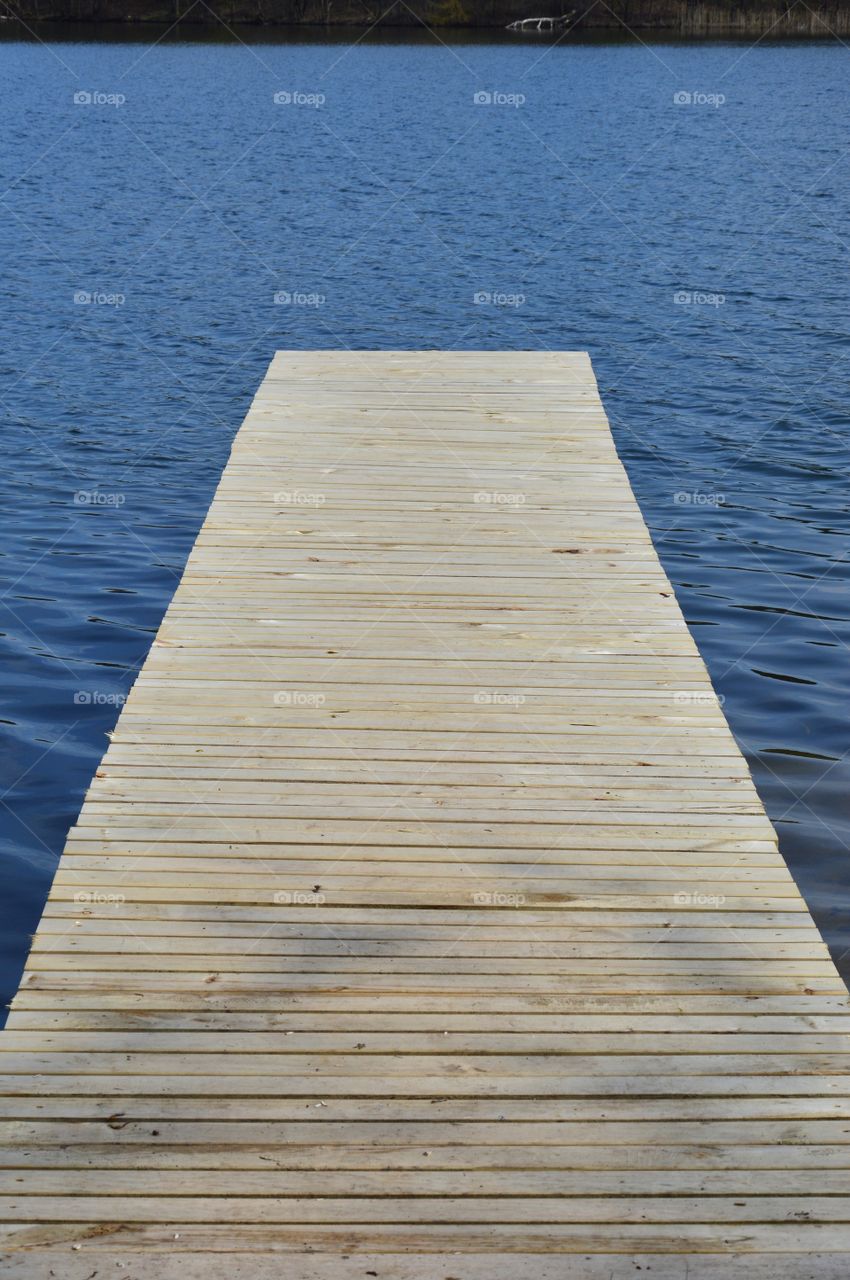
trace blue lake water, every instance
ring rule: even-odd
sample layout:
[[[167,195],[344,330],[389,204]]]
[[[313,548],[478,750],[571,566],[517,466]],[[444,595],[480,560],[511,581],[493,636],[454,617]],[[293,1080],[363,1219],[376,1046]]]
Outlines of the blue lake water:
[[[845,973],[850,972],[850,881],[847,744],[850,679],[847,261],[850,224],[848,50],[837,43],[527,43],[483,36],[455,43],[398,34],[381,43],[161,40],[137,30],[129,41],[91,40],[82,26],[73,37],[0,41],[5,118],[0,155],[4,304],[0,312],[0,404],[3,414],[0,661],[2,731],[0,977],[6,998],[14,989],[67,830],[183,567],[242,415],[274,349],[289,347],[577,348],[590,350],[619,447],[666,566],[798,880]]]

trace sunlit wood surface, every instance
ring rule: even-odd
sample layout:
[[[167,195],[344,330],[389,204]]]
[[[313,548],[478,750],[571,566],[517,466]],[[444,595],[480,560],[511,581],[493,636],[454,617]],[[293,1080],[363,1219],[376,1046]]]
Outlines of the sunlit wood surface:
[[[846,993],[787,868],[619,462],[585,353],[355,352],[278,352],[248,414],[178,589],[73,828],[2,1043],[2,1229],[9,1280],[272,1280],[606,1280],[648,1275],[649,1280],[845,1280],[850,1272],[850,1017]]]

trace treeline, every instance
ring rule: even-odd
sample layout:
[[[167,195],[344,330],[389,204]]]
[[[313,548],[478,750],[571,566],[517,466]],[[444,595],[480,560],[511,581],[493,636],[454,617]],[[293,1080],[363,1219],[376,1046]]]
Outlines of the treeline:
[[[158,23],[217,26],[224,23],[266,26],[309,25],[410,27],[419,24],[448,27],[504,27],[515,20],[540,16],[558,16],[570,10],[559,7],[563,0],[404,0],[260,0],[125,0],[11,0],[4,10],[28,22],[51,21]],[[598,0],[588,8],[582,1],[569,27],[575,31],[656,30],[685,35],[724,34],[819,37],[850,35],[850,1],[797,0],[791,4],[714,0],[710,3],[693,3],[688,0]]]

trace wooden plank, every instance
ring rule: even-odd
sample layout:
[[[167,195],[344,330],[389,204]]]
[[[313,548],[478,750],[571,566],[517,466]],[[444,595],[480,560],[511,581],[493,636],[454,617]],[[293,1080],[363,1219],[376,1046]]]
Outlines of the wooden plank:
[[[850,1266],[850,1001],[789,872],[616,455],[587,357],[584,353],[278,352],[245,420],[185,572],[73,828],[0,1047],[0,1257],[11,1280],[131,1273],[140,1280],[269,1280],[296,1253],[298,1280],[486,1280],[624,1280],[643,1270],[660,1280],[843,1280]]]
[[[63,1280],[92,1280],[93,1270],[111,1275],[127,1268],[127,1247],[137,1260],[140,1248],[145,1250],[145,1276],[152,1280],[233,1280],[234,1276],[260,1280],[279,1280],[283,1264],[293,1274],[292,1260],[282,1261],[281,1253],[293,1251],[292,1246],[267,1231],[252,1233],[244,1229],[228,1249],[224,1233],[207,1233],[190,1228],[179,1233],[129,1228],[121,1235],[127,1246],[119,1251],[90,1232],[69,1226],[48,1230],[18,1226],[0,1237],[0,1247],[15,1238],[24,1252],[0,1254],[8,1280],[47,1280],[61,1271]],[[787,1233],[779,1240],[785,1253],[729,1255],[738,1241],[702,1245],[711,1251],[682,1260],[675,1241],[653,1240],[652,1249],[668,1247],[669,1252],[607,1253],[569,1252],[525,1253],[523,1247],[540,1248],[540,1241],[528,1240],[501,1254],[463,1251],[463,1280],[577,1280],[632,1280],[636,1270],[649,1273],[655,1280],[844,1280],[850,1269],[850,1252],[813,1253],[827,1241],[801,1230],[792,1245]],[[379,1275],[383,1280],[445,1280],[446,1264],[439,1248],[423,1253],[421,1236],[411,1252],[364,1253],[357,1241],[339,1245],[348,1252],[328,1252],[326,1239],[320,1252],[299,1253],[296,1265],[299,1280],[362,1280],[363,1276]],[[79,1253],[66,1253],[71,1240]],[[231,1250],[238,1245],[240,1253],[238,1262]],[[639,1250],[647,1241],[634,1241]]]

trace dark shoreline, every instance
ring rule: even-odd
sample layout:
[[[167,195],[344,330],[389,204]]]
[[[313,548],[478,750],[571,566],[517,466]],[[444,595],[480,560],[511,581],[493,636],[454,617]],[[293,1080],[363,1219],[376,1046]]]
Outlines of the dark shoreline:
[[[474,39],[477,32],[491,39],[500,32],[509,42],[538,43],[631,40],[648,33],[655,39],[712,39],[829,40],[850,35],[850,2],[838,4],[762,4],[686,3],[681,0],[621,0],[610,5],[596,0],[588,8],[578,7],[568,29],[556,35],[519,36],[505,29],[510,22],[533,15],[557,13],[562,7],[531,0],[422,0],[414,4],[375,5],[366,0],[235,0],[231,3],[142,3],[138,0],[27,0],[10,6],[0,25],[0,37],[75,39],[81,30],[96,37],[126,39],[139,29],[147,39],[155,28],[170,38],[231,39],[236,32],[247,41],[328,40],[352,35],[373,40],[405,38],[434,31],[450,42]]]

